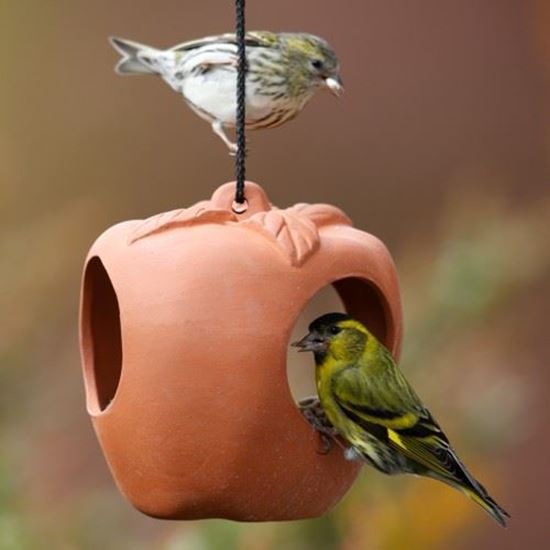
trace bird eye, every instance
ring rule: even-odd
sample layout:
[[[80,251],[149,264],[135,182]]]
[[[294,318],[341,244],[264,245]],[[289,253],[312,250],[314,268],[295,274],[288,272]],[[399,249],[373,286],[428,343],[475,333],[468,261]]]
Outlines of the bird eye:
[[[313,59],[315,60],[312,60],[311,64],[314,69],[319,70],[323,68],[323,63],[322,61],[318,59]]]
[[[341,332],[342,329],[339,327],[334,325],[329,328],[329,332],[333,335],[335,335]]]

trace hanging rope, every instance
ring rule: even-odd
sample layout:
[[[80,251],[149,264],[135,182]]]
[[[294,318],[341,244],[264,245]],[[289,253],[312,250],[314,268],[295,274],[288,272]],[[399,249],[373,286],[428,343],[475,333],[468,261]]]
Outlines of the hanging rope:
[[[236,0],[236,37],[238,52],[237,95],[236,129],[237,145],[235,168],[236,184],[235,201],[236,205],[244,205],[245,203],[246,151],[245,123],[246,113],[245,101],[246,97],[246,77],[247,67],[245,41],[245,0]]]

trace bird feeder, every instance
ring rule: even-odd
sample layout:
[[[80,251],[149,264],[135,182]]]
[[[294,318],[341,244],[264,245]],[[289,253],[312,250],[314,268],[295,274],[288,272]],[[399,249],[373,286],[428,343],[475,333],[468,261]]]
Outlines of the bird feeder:
[[[247,521],[285,520],[316,517],[333,507],[351,486],[361,466],[345,459],[338,445],[325,454],[320,453],[319,436],[305,420],[291,397],[285,363],[291,332],[302,310],[319,290],[333,284],[349,314],[364,322],[396,356],[400,346],[402,325],[399,292],[394,264],[386,248],[376,237],[354,228],[342,210],[326,204],[299,204],[283,210],[272,206],[259,185],[246,183],[247,210],[237,215],[233,210],[234,184],[222,185],[208,201],[143,220],[126,221],[110,228],[95,241],[86,259],[82,287],[80,329],[87,407],[109,467],[121,491],[137,509],[153,517],[176,519],[223,518]]]

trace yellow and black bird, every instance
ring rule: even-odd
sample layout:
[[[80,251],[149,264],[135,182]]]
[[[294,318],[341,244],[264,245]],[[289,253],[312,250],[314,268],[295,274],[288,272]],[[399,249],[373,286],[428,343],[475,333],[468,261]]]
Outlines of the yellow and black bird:
[[[309,327],[309,334],[293,345],[301,351],[313,351],[316,365],[316,384],[321,406],[333,429],[321,422],[315,427],[332,436],[339,435],[350,445],[345,451],[347,459],[362,459],[385,474],[410,473],[439,480],[461,491],[487,511],[500,525],[505,526],[509,514],[491,498],[485,488],[470,474],[453,449],[447,437],[396,365],[390,353],[364,325],[345,314],[331,313],[318,318]]]

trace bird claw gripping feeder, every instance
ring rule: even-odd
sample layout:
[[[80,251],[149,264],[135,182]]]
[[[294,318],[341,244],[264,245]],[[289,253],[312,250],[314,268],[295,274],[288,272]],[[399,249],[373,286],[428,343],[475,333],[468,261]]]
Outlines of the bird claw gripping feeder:
[[[283,210],[272,206],[261,187],[252,183],[244,183],[244,139],[239,139],[241,153],[237,157],[237,183],[223,184],[208,201],[146,219],[122,222],[105,231],[92,246],[85,263],[81,297],[80,335],[87,408],[116,484],[135,507],[150,516],[173,519],[223,518],[246,521],[289,520],[320,516],[336,504],[354,482],[360,468],[359,463],[346,461],[340,447],[325,454],[319,453],[319,437],[294,404],[287,381],[286,352],[293,327],[303,309],[318,291],[332,284],[348,312],[366,324],[395,355],[399,352],[402,324],[398,284],[394,264],[385,246],[376,238],[353,227],[347,216],[338,207],[322,204],[299,204]]]

